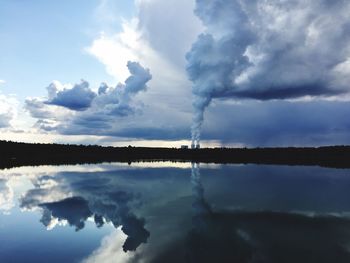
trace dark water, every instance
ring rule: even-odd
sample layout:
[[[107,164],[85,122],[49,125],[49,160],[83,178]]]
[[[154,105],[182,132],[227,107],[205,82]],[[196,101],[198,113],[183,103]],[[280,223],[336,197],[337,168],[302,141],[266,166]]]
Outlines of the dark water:
[[[318,262],[350,262],[350,170],[313,167],[266,166],[252,165],[202,165],[159,163],[145,163],[128,166],[123,164],[22,168],[0,171],[0,262],[232,262]]]

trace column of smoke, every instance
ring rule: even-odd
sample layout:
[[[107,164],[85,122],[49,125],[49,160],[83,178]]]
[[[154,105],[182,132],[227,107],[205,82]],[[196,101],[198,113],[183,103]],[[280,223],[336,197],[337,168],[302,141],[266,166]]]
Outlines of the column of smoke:
[[[350,39],[348,14],[350,10],[350,1],[316,1],[294,0],[291,8],[291,1],[253,1],[231,0],[196,0],[194,13],[201,21],[203,25],[203,30],[186,55],[187,64],[186,69],[188,77],[192,83],[193,105],[192,148],[199,147],[201,128],[205,110],[213,99],[223,98],[264,100],[287,99],[294,99],[306,96],[321,97],[337,96],[342,93],[349,93],[350,69],[344,65],[349,63],[349,43]],[[323,23],[324,17],[333,17]],[[310,29],[318,34],[310,34]]]
[[[192,204],[194,211],[194,218],[199,219],[197,220],[201,221],[200,219],[211,213],[211,211],[210,207],[204,198],[204,190],[201,181],[200,172],[198,163],[192,163],[191,178],[192,191],[193,193],[194,198],[193,205]]]
[[[191,138],[192,142],[191,144],[191,148],[200,148],[200,141],[201,129],[204,118],[204,113],[205,109],[209,104],[211,99],[209,97],[195,96],[194,95],[193,106],[193,122],[191,128]]]

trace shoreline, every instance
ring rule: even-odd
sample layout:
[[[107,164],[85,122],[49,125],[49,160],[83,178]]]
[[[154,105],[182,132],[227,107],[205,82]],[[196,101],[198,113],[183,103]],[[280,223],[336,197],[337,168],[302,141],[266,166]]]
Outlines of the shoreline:
[[[23,143],[4,141],[0,141],[0,168],[9,168],[23,166],[79,164],[110,162],[126,162],[128,163],[146,161],[163,161],[186,162],[205,163],[228,164],[255,164],[296,165],[317,166],[335,168],[350,168],[350,146],[301,147],[273,148],[212,148],[190,149],[173,148],[125,147],[108,147],[93,145],[86,146],[82,145],[46,144]]]

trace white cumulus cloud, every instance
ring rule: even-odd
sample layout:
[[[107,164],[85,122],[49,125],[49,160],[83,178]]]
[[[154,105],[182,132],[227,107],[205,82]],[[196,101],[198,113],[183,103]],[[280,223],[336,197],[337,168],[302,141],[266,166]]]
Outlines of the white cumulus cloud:
[[[10,128],[13,124],[13,122],[18,115],[18,109],[19,103],[16,97],[12,95],[6,95],[0,92],[0,128]]]

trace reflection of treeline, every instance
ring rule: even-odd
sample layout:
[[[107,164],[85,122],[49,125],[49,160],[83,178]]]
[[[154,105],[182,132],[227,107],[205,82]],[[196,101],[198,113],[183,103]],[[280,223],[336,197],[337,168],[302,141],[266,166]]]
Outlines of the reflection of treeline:
[[[82,145],[42,144],[32,144],[0,141],[0,168],[28,165],[46,165],[87,163],[110,162],[161,161],[185,161],[209,163],[244,163],[267,164],[306,165],[316,165],[329,167],[346,168],[350,168],[350,146],[335,146],[314,148],[310,147],[300,148],[255,148],[251,149],[243,148],[213,148],[191,149],[167,148],[125,147],[105,147],[93,145],[86,146]]]

